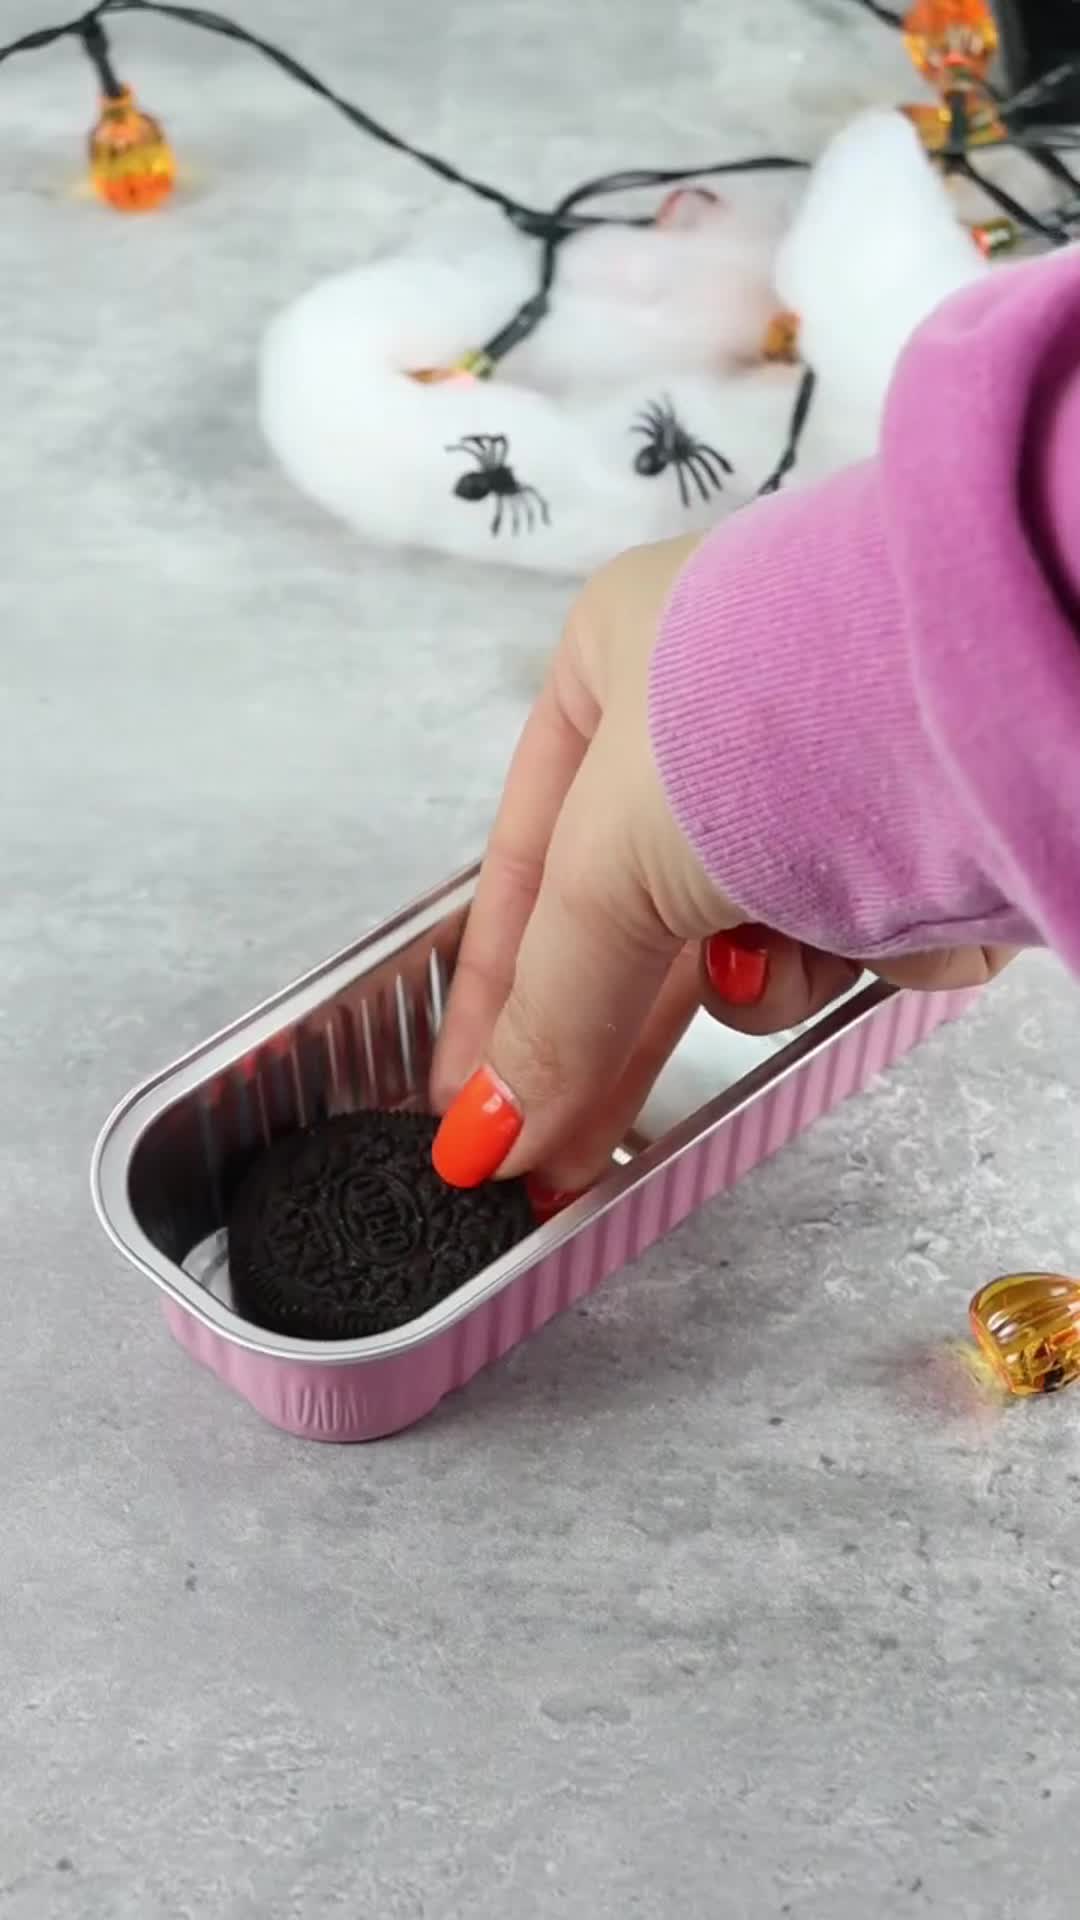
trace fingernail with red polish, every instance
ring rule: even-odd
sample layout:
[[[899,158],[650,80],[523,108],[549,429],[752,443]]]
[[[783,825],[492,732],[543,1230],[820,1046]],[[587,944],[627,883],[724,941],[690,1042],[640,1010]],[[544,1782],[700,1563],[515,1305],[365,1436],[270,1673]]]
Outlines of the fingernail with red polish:
[[[521,1133],[524,1118],[511,1091],[487,1068],[481,1068],[469,1079],[446,1112],[433,1143],[432,1158],[437,1173],[450,1187],[471,1188],[481,1185],[499,1170]]]
[[[721,1000],[732,1007],[751,1007],[757,1005],[764,996],[768,982],[769,955],[761,929],[748,925],[714,935],[706,942],[704,955],[706,975],[713,990]]]
[[[585,1189],[569,1190],[553,1189],[530,1173],[526,1179],[528,1197],[538,1224],[544,1224],[579,1198]]]

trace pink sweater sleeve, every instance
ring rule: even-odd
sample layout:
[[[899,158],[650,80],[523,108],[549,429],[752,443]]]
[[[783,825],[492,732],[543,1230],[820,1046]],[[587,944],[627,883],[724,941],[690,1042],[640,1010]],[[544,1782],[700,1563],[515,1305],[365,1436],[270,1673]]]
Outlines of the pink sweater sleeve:
[[[677,583],[652,665],[651,720],[655,755],[674,813],[708,871],[747,917],[834,952],[862,958],[970,942],[1052,946],[1080,973],[1080,249],[999,272],[944,304],[909,345],[893,381],[878,458],[810,490],[776,496],[733,517],[706,539]]]

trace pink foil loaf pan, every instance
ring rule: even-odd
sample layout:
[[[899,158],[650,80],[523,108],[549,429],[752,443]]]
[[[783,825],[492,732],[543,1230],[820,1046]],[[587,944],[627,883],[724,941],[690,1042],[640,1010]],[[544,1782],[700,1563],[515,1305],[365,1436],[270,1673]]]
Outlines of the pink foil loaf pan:
[[[337,1443],[376,1439],[414,1424],[442,1399],[600,1283],[850,1095],[969,1003],[971,994],[909,995],[871,984],[785,1042],[748,1041],[705,1023],[728,1054],[705,1062],[682,1052],[604,1181],[423,1317],[385,1335],[346,1342],[309,1342],[268,1333],[239,1316],[231,1304],[225,1219],[235,1181],[268,1142],[326,1116],[363,1107],[423,1106],[432,1050],[476,877],[474,869],[450,881],[130,1094],[109,1119],[95,1149],[90,1182],[98,1215],[116,1247],[163,1291],[166,1320],[179,1343],[276,1426],[298,1436]]]

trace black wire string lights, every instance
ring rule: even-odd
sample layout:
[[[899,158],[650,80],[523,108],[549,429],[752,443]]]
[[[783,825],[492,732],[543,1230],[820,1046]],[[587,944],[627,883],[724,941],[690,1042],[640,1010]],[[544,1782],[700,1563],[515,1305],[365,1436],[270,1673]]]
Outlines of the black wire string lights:
[[[573,188],[551,209],[537,209],[402,136],[335,89],[283,49],[223,14],[166,0],[101,0],[66,23],[31,30],[0,49],[0,61],[45,49],[68,37],[78,40],[92,65],[103,97],[103,113],[91,141],[91,166],[99,192],[115,206],[131,209],[156,205],[172,189],[176,164],[158,122],[140,112],[114,69],[105,22],[125,14],[155,15],[251,48],[381,146],[410,158],[434,176],[497,208],[518,230],[540,243],[536,289],[509,319],[461,362],[461,369],[483,379],[541,324],[549,309],[561,245],[570,235],[601,225],[650,225],[652,217],[591,211],[588,204],[607,196],[681,186],[715,177],[806,170],[808,160],[775,153],[678,169],[637,169],[605,175]],[[994,140],[970,124],[970,95],[961,88],[945,96],[949,124],[933,155],[947,171],[961,173],[982,189],[1010,220],[1055,246],[1070,238],[1068,218],[1080,211],[1080,185],[1059,155],[1080,148],[1077,129],[1025,125],[1025,117],[1052,109],[1055,98],[1080,75],[1080,60],[1065,63],[1004,101],[984,86],[994,105]],[[1072,205],[1042,218],[977,170],[970,157],[972,147],[989,145],[1019,148],[1070,193]],[[799,386],[782,455],[760,491],[775,492],[794,467],[815,389],[812,371],[805,369]],[[905,18],[877,0],[857,0],[863,9],[893,29],[904,28]]]

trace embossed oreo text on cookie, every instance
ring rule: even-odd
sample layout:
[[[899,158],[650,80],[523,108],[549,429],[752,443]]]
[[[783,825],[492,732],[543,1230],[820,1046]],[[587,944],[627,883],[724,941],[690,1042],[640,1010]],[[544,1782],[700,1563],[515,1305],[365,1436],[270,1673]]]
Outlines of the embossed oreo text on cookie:
[[[397,1328],[427,1311],[519,1241],[534,1224],[521,1183],[503,1183],[469,1192],[452,1191],[436,1175],[429,1159],[436,1122],[421,1116],[365,1112],[339,1117],[276,1143],[256,1164],[240,1188],[229,1219],[229,1263],[236,1310],[267,1329],[310,1339],[356,1339]]]
[[[403,1180],[388,1169],[369,1170],[359,1168],[342,1174],[338,1195],[344,1230],[356,1257],[373,1265],[393,1268],[410,1259],[420,1247],[424,1236],[424,1221],[419,1202]]]

